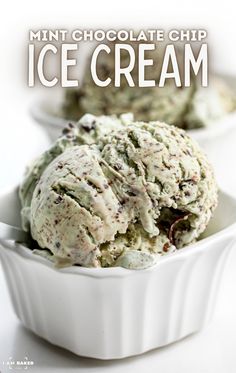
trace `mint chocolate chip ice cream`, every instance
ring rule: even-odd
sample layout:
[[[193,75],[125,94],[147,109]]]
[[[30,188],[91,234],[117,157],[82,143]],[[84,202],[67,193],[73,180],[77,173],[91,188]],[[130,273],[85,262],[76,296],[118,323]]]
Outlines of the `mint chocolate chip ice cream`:
[[[114,114],[119,115],[125,112],[133,112],[135,120],[142,121],[163,121],[181,128],[188,129],[200,128],[212,125],[226,115],[226,114],[236,110],[236,93],[232,91],[222,79],[211,76],[209,80],[209,87],[203,89],[195,76],[191,77],[191,87],[176,87],[175,83],[172,79],[166,81],[164,87],[159,87],[157,83],[160,75],[159,65],[163,59],[164,50],[163,46],[156,45],[156,49],[151,51],[146,51],[145,55],[147,59],[153,59],[154,64],[146,69],[145,75],[147,80],[151,79],[156,81],[156,87],[138,87],[138,63],[136,62],[132,72],[132,76],[135,86],[130,88],[126,80],[122,75],[121,84],[119,88],[115,87],[113,82],[106,87],[99,87],[94,82],[89,68],[85,71],[83,85],[77,89],[67,89],[65,96],[61,114],[65,119],[77,120],[86,113],[91,113],[95,115],[109,115]],[[101,53],[97,61],[97,75],[104,82],[109,76],[114,83],[115,69],[115,55],[114,53],[115,43],[111,42],[107,44],[112,49],[108,55],[106,52]],[[121,52],[121,67],[129,66],[129,56],[126,50]],[[177,46],[176,51],[181,66],[183,64],[183,48]],[[138,62],[138,47],[140,43],[130,43],[134,50]],[[180,74],[182,74],[184,69],[180,68]],[[86,65],[90,66],[90,62]]]
[[[99,267],[120,266],[137,269],[153,265],[160,257],[194,242],[205,229],[217,204],[217,188],[212,169],[198,145],[183,131],[173,126],[158,122],[132,122],[130,116],[122,119],[113,118],[86,116],[73,130],[68,137],[57,141],[64,141],[64,149],[60,148],[59,154],[44,155],[29,172],[20,192],[23,209],[22,213],[34,238],[41,248],[38,252],[46,250],[57,265],[79,265],[89,267]],[[44,167],[37,167],[44,158]],[[113,123],[105,129],[108,121]],[[98,129],[104,123],[103,131]],[[87,129],[83,128],[86,121]]]

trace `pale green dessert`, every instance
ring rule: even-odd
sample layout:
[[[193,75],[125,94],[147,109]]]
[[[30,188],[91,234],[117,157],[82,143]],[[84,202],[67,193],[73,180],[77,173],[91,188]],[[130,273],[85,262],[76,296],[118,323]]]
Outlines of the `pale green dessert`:
[[[97,63],[97,74],[101,80],[106,80],[109,76],[113,83],[106,87],[99,87],[94,83],[89,67],[85,72],[84,80],[82,86],[77,89],[68,89],[65,94],[63,106],[60,115],[67,119],[77,120],[86,113],[91,113],[95,115],[109,115],[114,114],[119,115],[126,112],[133,112],[135,120],[142,121],[163,121],[181,128],[190,129],[206,127],[223,118],[226,114],[236,110],[236,93],[231,90],[224,81],[218,78],[211,76],[209,80],[209,87],[203,89],[195,76],[191,77],[191,87],[176,87],[174,80],[166,80],[164,87],[158,87],[159,76],[160,72],[158,68],[163,58],[164,47],[157,45],[155,51],[146,51],[145,57],[153,59],[154,64],[146,69],[145,77],[156,81],[156,86],[151,88],[138,86],[138,65],[136,62],[132,75],[136,87],[129,87],[126,79],[122,76],[120,88],[114,86],[115,65],[114,54],[114,43],[107,43],[111,49],[110,55],[105,52],[100,53]],[[125,50],[121,55],[121,66],[128,66],[129,62],[129,56]],[[183,50],[181,47],[176,49],[180,66],[183,65]],[[138,47],[139,43],[130,43],[134,48],[136,56],[136,61],[138,61]],[[183,69],[180,67],[180,74],[183,75]],[[90,62],[86,65],[90,66]]]
[[[130,122],[130,117],[122,120],[101,117],[96,119],[99,125],[92,129],[92,133],[86,132],[86,141],[80,124],[72,130],[77,133],[77,140],[64,141],[64,149],[60,148],[60,153],[54,157],[46,155],[44,169],[37,168],[37,161],[27,176],[28,184],[32,186],[26,191],[24,182],[20,192],[23,209],[23,217],[27,219],[32,236],[38,243],[42,250],[37,250],[38,253],[45,250],[52,260],[59,266],[74,265],[89,267],[101,267],[120,266],[136,269],[150,267],[162,256],[194,242],[205,229],[217,204],[217,188],[212,168],[196,143],[183,131],[173,126],[158,122]],[[114,124],[112,131],[98,128],[104,122],[119,123],[116,129]],[[86,116],[86,122],[89,129],[94,121],[94,116]]]

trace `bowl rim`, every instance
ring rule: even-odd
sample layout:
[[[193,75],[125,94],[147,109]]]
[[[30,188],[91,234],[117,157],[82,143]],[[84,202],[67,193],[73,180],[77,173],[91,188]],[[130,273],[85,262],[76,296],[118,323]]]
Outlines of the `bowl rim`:
[[[175,252],[165,256],[162,256],[153,266],[143,269],[130,269],[119,267],[96,268],[75,266],[60,268],[55,267],[51,261],[35,253],[24,245],[20,243],[16,243],[15,241],[10,241],[0,240],[0,255],[2,249],[9,250],[14,253],[27,260],[40,264],[46,265],[46,267],[59,273],[79,275],[98,278],[115,277],[124,277],[136,274],[143,275],[154,271],[166,264],[176,261],[184,260],[185,258],[209,249],[214,250],[214,244],[209,248],[208,244],[223,238],[232,236],[232,241],[236,234],[236,222],[235,222],[219,231],[192,244],[186,246],[182,249],[180,249]],[[236,204],[236,198],[219,188],[219,193],[220,193]],[[8,194],[12,193],[16,193],[16,188],[8,190]],[[4,195],[6,193],[1,193],[0,197]]]

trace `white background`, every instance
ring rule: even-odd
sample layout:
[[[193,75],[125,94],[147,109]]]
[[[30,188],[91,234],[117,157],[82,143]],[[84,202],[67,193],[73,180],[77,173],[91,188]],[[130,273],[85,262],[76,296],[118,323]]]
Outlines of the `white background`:
[[[1,110],[0,123],[0,190],[18,181],[28,161],[48,145],[48,138],[29,117],[27,112],[29,103],[37,92],[33,89],[27,88],[27,38],[29,29],[46,28],[116,28],[120,27],[133,28],[182,28],[193,27],[206,28],[209,33],[209,40],[211,44],[211,61],[215,70],[236,75],[236,44],[235,19],[236,15],[234,1],[223,1],[218,6],[216,1],[157,1],[94,1],[54,1],[19,1],[2,3],[0,15],[0,106]],[[53,347],[34,336],[22,328],[12,312],[8,297],[4,278],[0,266],[0,371],[5,372],[2,362],[9,358],[22,359],[26,355],[35,362],[35,367],[28,370],[38,372],[76,371],[127,372],[145,372],[218,373],[236,373],[236,298],[235,293],[236,276],[235,271],[236,253],[232,253],[225,275],[214,320],[210,326],[200,333],[166,348],[148,353],[142,356],[117,362],[103,362],[79,358],[58,348]]]

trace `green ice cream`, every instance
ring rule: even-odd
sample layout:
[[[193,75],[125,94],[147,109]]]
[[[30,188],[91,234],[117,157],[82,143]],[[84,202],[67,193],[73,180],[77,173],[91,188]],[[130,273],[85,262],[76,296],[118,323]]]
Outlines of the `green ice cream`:
[[[58,265],[78,265],[92,267],[122,266],[128,268],[144,268],[154,264],[161,256],[181,248],[195,241],[205,229],[217,204],[217,188],[211,166],[197,144],[178,128],[158,122],[145,123],[141,122],[131,123],[131,117],[123,117],[123,119],[87,116],[71,131],[77,135],[62,139],[64,148],[60,147],[60,152],[45,153],[43,167],[42,156],[29,171],[20,193],[23,209],[23,221],[27,220],[32,236],[43,250],[37,251],[47,252]],[[84,133],[83,122],[88,126]]]
[[[78,89],[67,89],[61,114],[64,118],[77,120],[86,113],[91,113],[95,115],[108,115],[115,114],[119,115],[126,112],[133,112],[135,120],[142,121],[163,121],[181,128],[190,129],[205,127],[211,125],[228,113],[236,110],[236,95],[220,78],[210,77],[209,87],[203,89],[195,76],[191,76],[191,87],[176,87],[174,80],[167,80],[164,87],[140,87],[137,85],[138,77],[138,64],[136,63],[132,75],[133,79],[135,83],[135,87],[129,87],[127,82],[123,76],[121,80],[121,87],[118,88],[112,83],[106,88],[97,86],[94,82],[91,75],[90,68],[86,70],[82,86]],[[111,49],[111,54],[101,53],[97,62],[97,73],[100,79],[104,80],[110,77],[113,83],[115,74],[114,68],[115,64],[114,55],[114,43],[107,43]],[[159,66],[163,58],[164,47],[157,45],[155,51],[146,51],[146,59],[151,58],[154,62],[154,66]],[[146,72],[146,79],[150,79],[159,80],[159,70],[149,66]],[[127,66],[129,63],[129,56],[125,50],[121,55],[121,66]],[[183,51],[180,46],[176,51],[179,61],[183,66]],[[136,55],[136,61],[138,60],[138,47],[139,43],[131,43]]]

